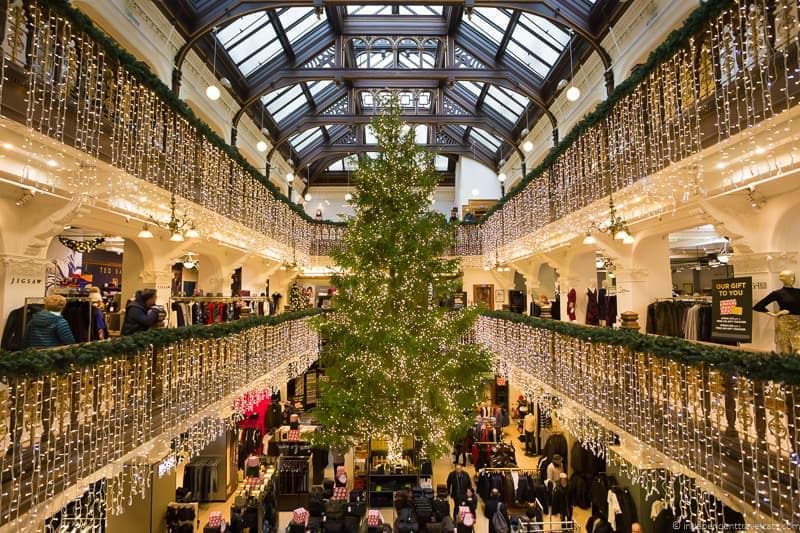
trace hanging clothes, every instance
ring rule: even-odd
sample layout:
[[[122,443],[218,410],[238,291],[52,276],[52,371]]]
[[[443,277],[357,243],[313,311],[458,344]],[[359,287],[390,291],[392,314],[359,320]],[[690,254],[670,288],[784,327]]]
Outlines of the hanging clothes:
[[[568,292],[567,299],[567,314],[570,321],[576,321],[576,300],[577,296],[574,287]]]
[[[555,320],[561,320],[560,298],[560,294],[556,293],[555,297],[552,303],[551,318]]]
[[[605,311],[601,314],[601,318],[605,318],[605,325],[608,327],[613,327],[616,322],[617,318],[617,298],[616,294],[611,294],[604,297],[605,303]]]
[[[586,323],[588,325],[599,325],[600,315],[598,301],[597,299],[598,295],[597,290],[587,289],[587,296]]]

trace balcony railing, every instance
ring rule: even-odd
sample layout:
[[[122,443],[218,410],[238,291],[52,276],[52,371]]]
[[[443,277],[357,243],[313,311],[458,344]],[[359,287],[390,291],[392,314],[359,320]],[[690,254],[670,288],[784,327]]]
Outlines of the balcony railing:
[[[191,456],[232,426],[238,412],[243,412],[264,394],[304,371],[318,356],[318,336],[308,325],[309,311],[272,317],[251,318],[225,324],[160,330],[52,351],[33,350],[0,354],[0,436],[5,454],[0,458],[0,523],[16,531],[40,531],[45,520],[71,499],[80,495],[90,483],[106,478],[109,512],[114,513],[131,498],[142,496],[146,490],[154,452],[161,451],[159,459],[180,454]]]
[[[475,340],[495,353],[499,372],[508,374],[519,387],[526,383],[540,398],[544,392],[558,398],[573,431],[586,439],[587,447],[603,453],[610,433],[622,436],[622,448],[652,451],[661,461],[663,489],[680,476],[691,478],[696,491],[687,500],[701,506],[709,493],[749,514],[748,525],[777,521],[777,529],[800,522],[800,465],[796,454],[800,440],[800,360],[795,356],[743,352],[673,339],[571,324],[504,313],[492,312],[480,317],[475,329]],[[696,509],[681,509],[710,527],[706,530],[720,530]]]

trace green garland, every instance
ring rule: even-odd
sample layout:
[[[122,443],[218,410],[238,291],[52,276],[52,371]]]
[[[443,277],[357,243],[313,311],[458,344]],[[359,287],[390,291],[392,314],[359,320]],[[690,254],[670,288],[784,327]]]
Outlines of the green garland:
[[[730,375],[738,375],[754,380],[779,382],[789,385],[800,385],[800,356],[794,354],[760,353],[712,346],[690,342],[679,338],[645,335],[635,331],[586,326],[568,322],[538,318],[505,311],[483,311],[483,315],[489,317],[527,325],[534,328],[543,329],[589,342],[618,346],[668,359],[682,364],[693,365],[704,364]]]
[[[245,330],[264,325],[274,326],[288,321],[321,314],[322,309],[307,309],[301,311],[269,316],[246,318],[231,322],[209,325],[197,325],[178,328],[160,328],[108,340],[74,345],[61,349],[44,350],[40,349],[26,349],[21,351],[11,352],[0,350],[0,377],[17,376],[36,376],[51,373],[65,373],[76,367],[82,367],[94,365],[108,358],[128,357],[143,349],[162,347],[172,343],[193,339],[215,339],[239,333]]]
[[[83,33],[103,47],[107,57],[114,59],[141,83],[152,91],[175,112],[182,116],[213,144],[222,150],[253,177],[267,188],[275,198],[283,202],[306,221],[314,224],[329,225],[344,225],[340,222],[316,220],[308,215],[303,208],[292,202],[266,177],[246,160],[236,147],[231,146],[203,121],[195,115],[191,108],[155,75],[146,64],[138,60],[111,37],[97,27],[87,15],[69,4],[68,0],[38,0],[42,5],[48,9],[60,14],[70,21],[74,28]]]
[[[471,222],[461,222],[465,224],[481,224],[502,207],[515,196],[523,191],[525,187],[554,165],[558,157],[573,145],[580,136],[609,116],[618,102],[631,93],[659,66],[688,45],[691,38],[698,34],[706,24],[732,5],[734,0],[706,0],[688,16],[681,27],[672,31],[664,42],[651,52],[646,63],[616,87],[606,100],[598,104],[592,112],[584,116],[556,146],[552,148],[542,162],[518,182],[479,219]]]

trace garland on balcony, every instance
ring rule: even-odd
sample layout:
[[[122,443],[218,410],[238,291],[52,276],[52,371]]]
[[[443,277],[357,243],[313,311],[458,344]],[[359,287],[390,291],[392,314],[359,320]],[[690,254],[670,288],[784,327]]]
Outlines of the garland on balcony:
[[[557,145],[552,148],[542,162],[519,181],[480,218],[471,222],[461,222],[465,224],[481,224],[523,190],[533,181],[554,165],[558,157],[568,150],[582,134],[602,121],[611,113],[618,102],[630,93],[664,62],[689,45],[690,39],[698,34],[705,25],[734,4],[733,0],[706,0],[688,16],[681,27],[672,31],[664,42],[651,52],[645,64],[617,86],[607,99],[599,103],[593,111],[584,116]]]
[[[727,374],[743,376],[755,380],[780,382],[789,385],[800,385],[800,356],[794,354],[758,353],[700,344],[677,338],[643,334],[633,331],[587,326],[562,321],[545,319],[504,311],[483,311],[483,316],[524,324],[533,328],[543,329],[584,341],[623,347],[635,351],[662,357],[682,364],[693,365],[703,364],[712,367]]]
[[[0,351],[0,377],[42,375],[50,373],[64,373],[75,367],[83,367],[96,364],[107,358],[126,357],[150,347],[157,348],[176,342],[197,339],[215,339],[236,334],[248,329],[265,325],[275,326],[284,322],[321,314],[322,309],[307,309],[299,311],[270,316],[246,318],[231,322],[209,325],[196,325],[179,328],[167,328],[155,329],[105,341],[98,341],[70,346],[62,349],[46,350],[32,348],[14,352]]]
[[[279,200],[283,202],[306,221],[314,224],[333,225],[344,225],[340,222],[316,220],[308,215],[303,208],[292,202],[265,176],[246,160],[236,147],[230,145],[205,122],[197,117],[189,105],[181,99],[151,71],[149,67],[126,50],[110,36],[96,26],[92,20],[83,12],[71,6],[68,0],[39,0],[44,7],[62,15],[79,31],[84,33],[103,47],[108,57],[113,58],[140,82],[151,90],[175,112],[181,115],[215,145],[223,151],[261,183]]]

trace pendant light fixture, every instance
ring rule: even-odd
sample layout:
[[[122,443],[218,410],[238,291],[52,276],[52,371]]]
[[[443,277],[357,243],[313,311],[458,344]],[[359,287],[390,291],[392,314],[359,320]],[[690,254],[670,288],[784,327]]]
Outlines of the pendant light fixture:
[[[579,88],[575,85],[574,80],[574,71],[573,60],[572,47],[574,39],[573,38],[573,32],[574,31],[570,30],[569,48],[570,64],[570,86],[566,92],[566,97],[568,101],[573,102],[577,101],[581,96],[581,92]]]
[[[220,89],[212,82],[206,89],[206,95],[210,100],[215,101],[219,99],[221,95]],[[216,62],[217,34],[217,28],[214,28],[212,35],[214,42],[213,46],[212,69],[213,78],[216,79]]]
[[[527,137],[530,132],[528,125],[528,107],[526,104],[525,109],[525,127],[521,131],[520,135],[523,140]],[[528,153],[533,150],[533,144],[530,140],[525,140],[522,147],[524,152]]]
[[[259,140],[256,145],[256,149],[260,152],[266,152],[268,147],[267,148],[267,143],[263,140]],[[265,130],[264,123],[264,105],[262,101],[261,106],[261,126],[260,130],[263,134]]]

